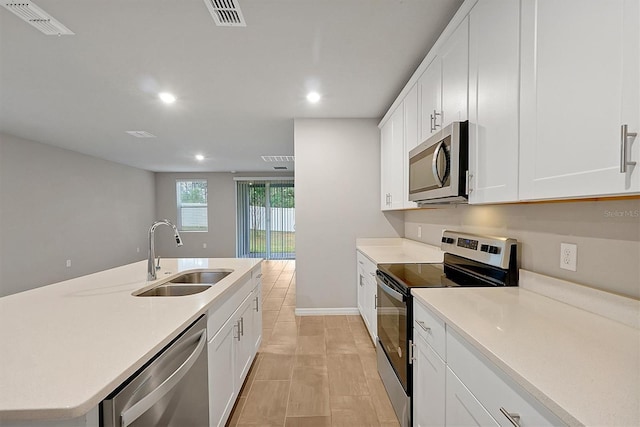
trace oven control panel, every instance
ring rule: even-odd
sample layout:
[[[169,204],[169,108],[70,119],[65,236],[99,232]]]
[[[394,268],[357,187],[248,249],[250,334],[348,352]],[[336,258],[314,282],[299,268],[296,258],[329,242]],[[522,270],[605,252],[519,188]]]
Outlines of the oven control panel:
[[[501,268],[506,269],[509,265],[512,248],[518,244],[515,239],[487,236],[444,230],[441,242],[441,250]]]

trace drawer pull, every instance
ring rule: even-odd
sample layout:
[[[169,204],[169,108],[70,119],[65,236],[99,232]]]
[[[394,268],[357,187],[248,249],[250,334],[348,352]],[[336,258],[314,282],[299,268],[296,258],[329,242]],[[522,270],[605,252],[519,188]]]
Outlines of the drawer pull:
[[[431,328],[426,326],[424,322],[419,320],[416,320],[416,322],[423,330],[427,332],[431,330]]]
[[[504,407],[500,407],[500,411],[511,423],[514,427],[520,427],[519,420],[520,422],[520,418],[519,414],[515,413],[509,413]]]

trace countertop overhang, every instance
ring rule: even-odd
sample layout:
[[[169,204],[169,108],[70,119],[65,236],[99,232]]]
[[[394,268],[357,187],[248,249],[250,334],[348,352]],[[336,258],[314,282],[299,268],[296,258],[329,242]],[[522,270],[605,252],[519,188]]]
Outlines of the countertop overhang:
[[[22,420],[69,419],[86,414],[211,306],[251,277],[250,273],[262,259],[210,258],[162,259],[162,267],[155,282],[146,282],[147,262],[142,261],[0,298],[0,420]],[[178,297],[138,297],[131,295],[134,291],[162,282],[182,272],[201,269],[233,269],[232,273],[203,293]]]

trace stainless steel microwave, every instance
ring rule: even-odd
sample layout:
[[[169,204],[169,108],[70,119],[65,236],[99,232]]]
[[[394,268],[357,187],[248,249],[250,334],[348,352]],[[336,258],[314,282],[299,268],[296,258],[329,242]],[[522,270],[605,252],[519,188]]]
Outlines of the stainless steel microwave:
[[[454,122],[438,132],[409,152],[409,200],[416,202],[420,205],[438,203],[466,203],[468,192],[467,180],[468,174],[468,121]]]

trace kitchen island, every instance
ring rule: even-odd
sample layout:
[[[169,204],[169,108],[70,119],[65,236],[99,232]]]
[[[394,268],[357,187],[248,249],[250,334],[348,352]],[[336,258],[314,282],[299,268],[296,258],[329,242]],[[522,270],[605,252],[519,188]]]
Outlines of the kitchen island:
[[[210,307],[232,294],[250,278],[252,273],[260,269],[261,259],[209,258],[179,259],[163,259],[157,280],[147,283],[147,261],[142,261],[0,298],[0,405],[0,423],[9,420],[44,420],[69,419],[82,416],[93,410],[104,398],[148,361]],[[233,272],[204,292],[192,295],[176,297],[139,297],[131,295],[136,291],[149,288],[188,270],[228,269]]]

